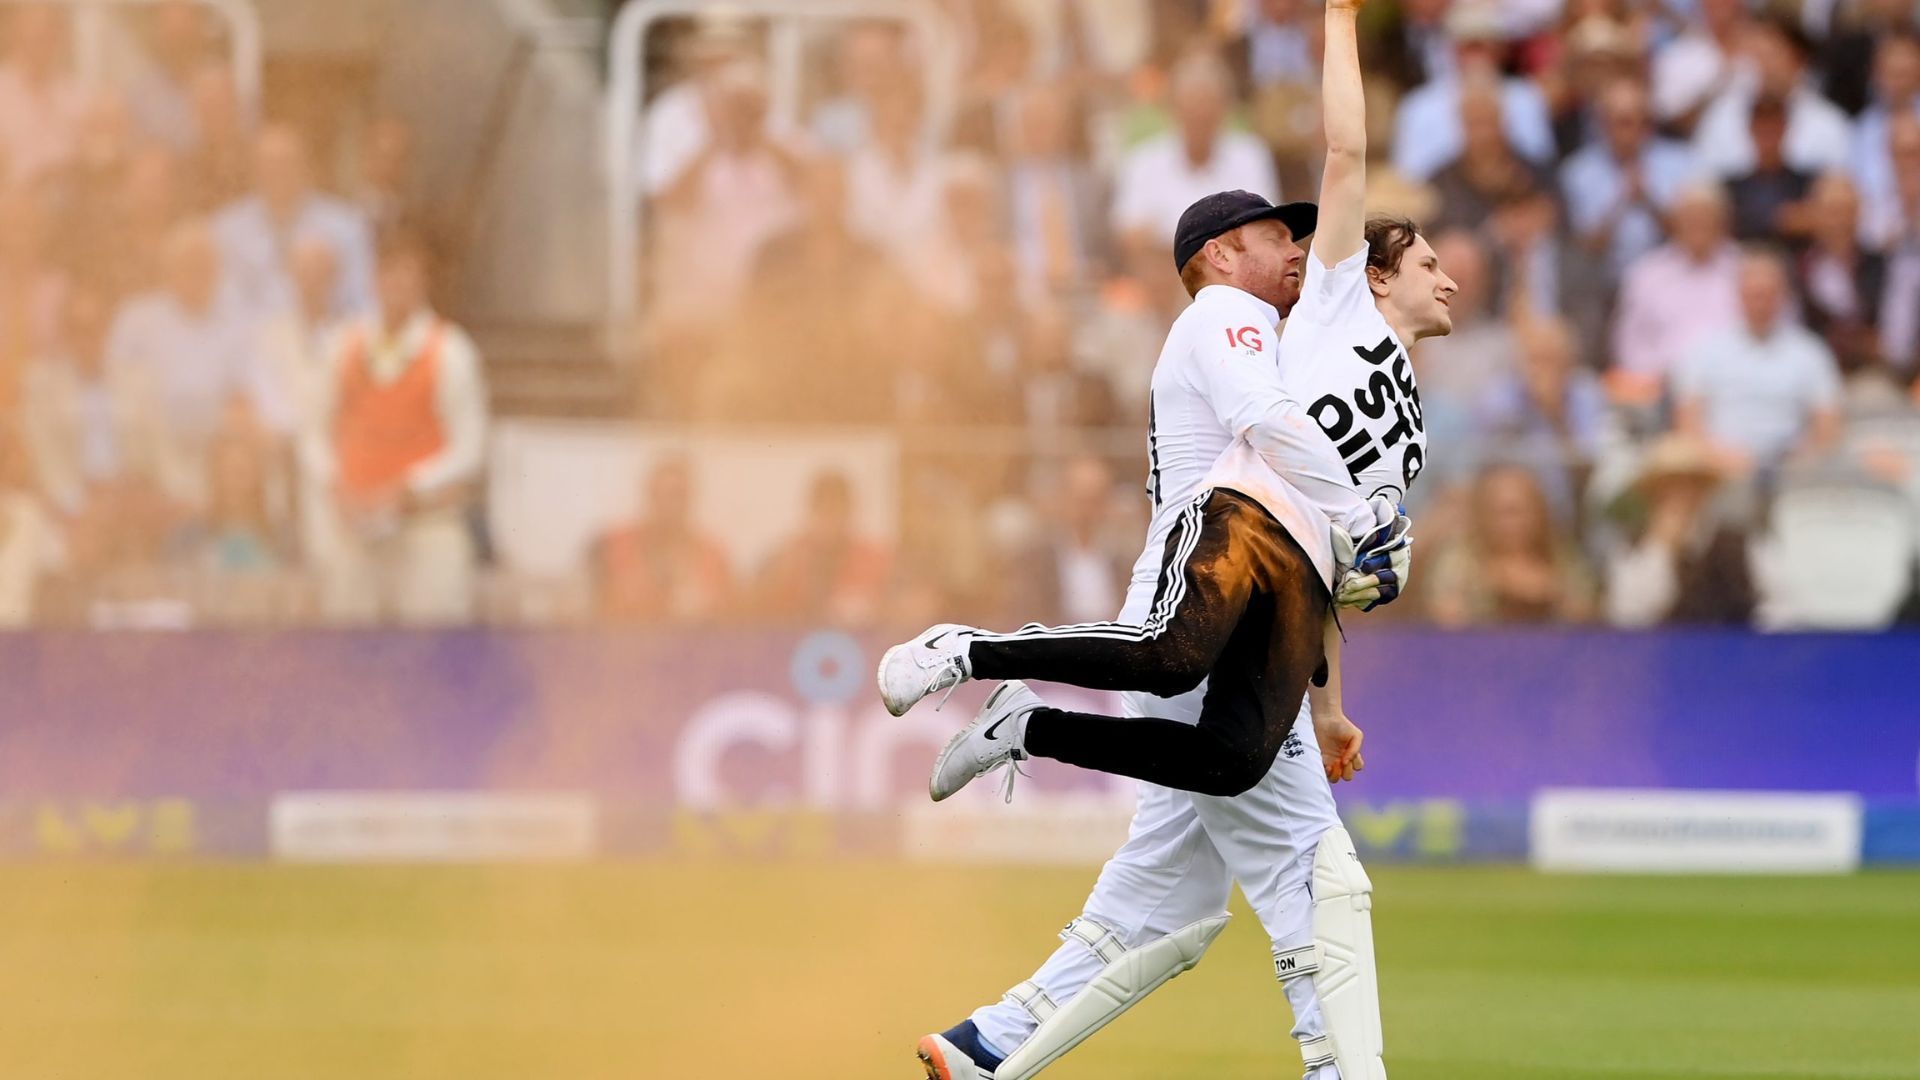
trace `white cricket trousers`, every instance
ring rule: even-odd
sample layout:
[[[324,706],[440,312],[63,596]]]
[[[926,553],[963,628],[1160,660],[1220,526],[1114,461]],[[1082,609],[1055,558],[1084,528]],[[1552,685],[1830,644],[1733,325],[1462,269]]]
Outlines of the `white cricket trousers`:
[[[468,624],[474,615],[477,560],[472,534],[462,513],[455,508],[439,508],[408,516],[393,535],[369,543],[337,527],[323,539],[317,555],[323,613],[330,622],[349,624],[389,622],[405,626],[440,626]]]
[[[1339,821],[1331,789],[1325,777],[1307,704],[1303,701],[1291,739],[1260,784],[1238,796],[1218,798],[1142,783],[1127,840],[1104,865],[1082,914],[1117,933],[1128,947],[1137,947],[1197,920],[1225,913],[1232,885],[1237,881],[1278,954],[1312,942],[1311,875],[1318,839]],[[1063,1004],[1093,979],[1105,965],[1087,945],[1071,939],[1061,945],[1031,978],[1054,1003]],[[1037,1023],[1025,1008],[1006,998],[973,1012],[972,1019],[985,1039],[1002,1052],[1010,1052],[1031,1034]],[[1123,695],[1123,715],[1196,719],[1204,687],[1172,699],[1132,693]],[[1296,1042],[1325,1034],[1310,976],[1283,982],[1294,1016],[1292,1032]],[[1307,1073],[1305,1080],[1337,1080],[1338,1070],[1331,1064]]]

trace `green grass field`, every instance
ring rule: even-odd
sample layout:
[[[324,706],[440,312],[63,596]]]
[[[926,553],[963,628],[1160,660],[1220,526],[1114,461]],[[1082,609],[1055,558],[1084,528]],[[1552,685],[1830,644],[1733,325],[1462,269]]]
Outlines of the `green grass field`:
[[[120,1078],[656,1078],[676,1080],[918,1078],[912,1043],[1023,977],[1054,943],[1052,932],[1075,912],[1092,874],[1082,870],[968,870],[871,863],[753,865],[661,862],[563,867],[446,868],[296,868],[259,865],[18,865],[0,868],[0,1077],[10,1080]],[[1395,1080],[1920,1078],[1920,873],[1816,879],[1543,878],[1518,869],[1376,869],[1376,918],[1390,1069]],[[1206,961],[1052,1069],[1058,1080],[1261,1080],[1298,1075],[1284,1008],[1258,928],[1243,910]]]

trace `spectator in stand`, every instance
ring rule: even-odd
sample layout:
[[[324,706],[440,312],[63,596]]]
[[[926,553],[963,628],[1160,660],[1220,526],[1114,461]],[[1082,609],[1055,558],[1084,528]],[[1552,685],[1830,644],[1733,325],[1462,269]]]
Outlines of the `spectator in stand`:
[[[1882,39],[1873,55],[1873,100],[1855,121],[1850,169],[1863,197],[1870,202],[1883,198],[1893,189],[1893,167],[1888,140],[1890,125],[1897,115],[1920,117],[1920,35],[1909,28]]]
[[[209,62],[198,69],[190,86],[197,138],[182,160],[182,190],[187,200],[187,209],[195,213],[212,213],[234,202],[246,193],[250,170],[255,164],[253,125],[242,104],[233,73],[223,62]]]
[[[848,160],[844,217],[852,234],[884,252],[894,261],[895,269],[924,290],[940,291],[939,281],[950,276],[947,267],[931,265],[925,248],[930,238],[944,234],[948,178],[944,163],[925,138],[922,93],[908,83],[876,102],[869,141]]]
[[[908,299],[884,317],[884,355],[868,359],[878,367],[868,386],[855,390],[854,398],[879,406],[877,420],[909,431],[924,426],[978,425],[999,422],[1014,392],[1007,383],[1021,363],[1021,303],[1012,252],[1005,233],[999,192],[983,162],[969,155],[949,159],[947,193],[940,231],[921,238],[924,265],[895,283],[908,292]]]
[[[127,299],[115,317],[107,340],[107,361],[115,376],[152,388],[161,422],[149,469],[170,499],[182,505],[197,507],[205,503],[206,452],[234,397],[244,398],[256,412],[270,410],[273,393],[268,370],[258,350],[253,323],[244,312],[221,300],[219,253],[212,231],[204,221],[191,220],[176,227],[166,242],[163,288]]]
[[[1745,0],[1699,0],[1696,11],[1684,33],[1658,50],[1652,63],[1650,92],[1654,118],[1664,127],[1686,135],[1693,132],[1710,103],[1733,81],[1751,78],[1750,66],[1744,59],[1745,46],[1752,23]]]
[[[337,374],[333,367],[336,323],[329,312],[333,284],[337,277],[337,261],[329,244],[315,236],[296,241],[290,260],[297,296],[296,307],[268,319],[258,329],[259,346],[273,389],[271,409],[262,417],[263,426],[277,439],[299,447],[326,433],[308,429],[322,420],[321,413],[332,393]],[[293,481],[291,498],[297,507],[300,549],[309,561],[320,558],[329,539],[326,530],[332,527],[331,491],[316,484],[310,470],[299,470]]]
[[[253,193],[222,210],[214,220],[224,268],[223,292],[251,318],[264,319],[296,307],[297,297],[288,257],[296,241],[304,236],[324,239],[337,255],[340,270],[330,300],[331,314],[342,319],[363,313],[372,308],[373,242],[366,218],[351,204],[316,189],[305,139],[291,127],[272,125],[262,130],[255,147]]]
[[[706,139],[691,161],[659,195],[660,227],[659,264],[662,269],[653,301],[679,318],[697,320],[725,309],[741,296],[761,246],[794,223],[801,209],[802,164],[797,155],[767,132],[767,88],[763,71],[751,61],[738,60],[715,72],[706,94]]]
[[[707,147],[712,137],[710,114],[716,106],[724,108],[715,98],[725,93],[721,77],[729,67],[752,60],[751,37],[741,21],[723,14],[702,18],[692,34],[669,54],[674,59],[684,62],[685,68],[645,107],[644,142],[637,148],[641,195],[656,199],[681,179],[685,171]]]
[[[1573,541],[1556,531],[1545,496],[1533,473],[1521,465],[1493,465],[1484,470],[1474,484],[1466,534],[1434,554],[1428,594],[1430,614],[1438,624],[1448,627],[1526,623],[1578,623],[1591,619],[1594,611],[1595,589],[1591,574]]]
[[[1018,292],[1017,257],[1011,241],[1004,189],[990,163],[980,156],[964,152],[950,156],[942,162],[942,202],[932,248],[944,268],[938,276],[923,273],[930,297],[941,302],[944,308],[971,317],[992,313],[1000,317],[998,324],[986,328],[1016,333],[1021,298]]]
[[[207,506],[205,512],[177,529],[169,544],[173,560],[178,565],[217,575],[256,574],[274,571],[286,562],[283,530],[278,527],[270,508],[274,482],[274,467],[280,460],[270,443],[242,410],[229,414],[228,421],[210,447],[207,456]]]
[[[1566,160],[1560,174],[1562,192],[1574,235],[1586,252],[1605,257],[1616,277],[1633,261],[1658,246],[1663,236],[1663,220],[1681,186],[1694,176],[1697,169],[1685,144],[1655,136],[1647,91],[1637,80],[1615,79],[1601,93],[1597,108],[1600,134]]]
[[[1154,0],[1021,0],[1007,7],[1024,24],[1033,70],[1048,78],[1066,77],[1095,86],[1118,84],[1148,60],[1154,27]]]
[[[290,308],[266,318],[257,328],[260,349],[272,393],[260,418],[265,428],[281,438],[297,438],[302,424],[314,416],[324,385],[332,380],[328,347],[336,323],[332,311],[333,288],[338,276],[338,260],[330,243],[316,235],[298,238],[288,259],[297,302]]]
[[[1502,129],[1500,84],[1489,76],[1467,78],[1459,88],[1459,129],[1462,134],[1462,150],[1457,158],[1431,178],[1440,209],[1434,228],[1477,227],[1501,208],[1552,189],[1551,171],[1516,154]]]
[[[1402,176],[1390,158],[1394,144],[1394,115],[1398,98],[1390,86],[1377,81],[1365,85],[1367,112],[1367,208],[1372,213],[1386,213],[1417,221],[1429,221],[1438,209],[1438,201],[1427,183]],[[1320,169],[1316,148],[1309,153],[1309,161],[1300,161],[1299,165]],[[1317,189],[1317,178],[1305,185],[1307,190]]]
[[[10,416],[19,405],[21,377],[28,361],[51,345],[51,337],[60,315],[65,279],[49,257],[45,209],[32,190],[0,186],[0,420]]]
[[[806,515],[798,531],[780,544],[762,567],[754,591],[758,611],[781,620],[848,625],[866,624],[880,613],[889,572],[890,555],[881,544],[857,534],[852,487],[845,474],[829,470],[815,476],[808,496]]]
[[[1703,167],[1717,176],[1736,177],[1755,169],[1757,163],[1752,131],[1752,113],[1757,102],[1771,98],[1785,104],[1783,156],[1788,166],[1811,175],[1846,167],[1851,150],[1852,127],[1846,114],[1821,95],[1807,74],[1808,43],[1798,25],[1784,17],[1775,17],[1756,22],[1747,33],[1746,46],[1754,68],[1751,77],[1736,78],[1723,89],[1701,117],[1694,139],[1694,149]]]
[[[1606,416],[1606,398],[1597,378],[1579,362],[1577,339],[1570,322],[1551,317],[1522,320],[1516,328],[1519,356],[1518,370],[1494,384],[1480,401],[1478,438],[1492,437],[1505,459],[1524,463],[1534,472],[1557,522],[1575,521],[1580,491],[1600,450]]]
[[[1162,0],[1150,3],[1149,30],[1151,45],[1146,62],[1149,67],[1157,65],[1164,71],[1180,57],[1189,55],[1196,49],[1211,47],[1220,33],[1230,27],[1235,13],[1212,4],[1209,0]],[[1002,0],[987,0],[991,4]]]
[[[1728,237],[1728,210],[1725,195],[1717,185],[1704,183],[1684,187],[1674,198],[1670,241],[1633,261],[1624,277],[1613,330],[1613,369],[1631,378],[1614,389],[1638,400],[1644,393],[1657,393],[1660,385],[1699,338],[1732,324],[1738,317],[1739,250]]]
[[[1787,123],[1786,102],[1765,96],[1754,103],[1750,116],[1754,163],[1752,170],[1728,182],[1734,238],[1743,241],[1796,240],[1806,235],[1806,207],[1802,204],[1812,184],[1813,174],[1788,165],[1783,149]]]
[[[357,180],[351,198],[375,235],[402,226],[417,227],[419,216],[414,187],[414,135],[411,126],[401,117],[389,114],[375,118],[364,133],[360,144]]]
[[[1677,407],[1677,430],[1705,439],[1741,468],[1774,469],[1791,454],[1816,452],[1834,444],[1839,430],[1840,377],[1830,350],[1789,312],[1789,281],[1782,259],[1771,252],[1754,251],[1742,256],[1738,271],[1739,323],[1704,338],[1688,350],[1673,376],[1673,392]]]
[[[32,625],[44,584],[66,566],[65,542],[54,519],[33,487],[31,462],[17,431],[10,425],[0,428],[0,629],[23,629]]]
[[[1227,128],[1227,119],[1234,97],[1229,70],[1217,56],[1205,52],[1189,55],[1174,69],[1169,90],[1175,129],[1133,147],[1119,165],[1111,223],[1127,260],[1127,268],[1140,281],[1166,286],[1157,291],[1163,298],[1170,292],[1182,304],[1186,297],[1167,270],[1171,257],[1175,228],[1182,211],[1202,196],[1224,190],[1245,189],[1277,202],[1280,196],[1270,153],[1257,137]]]
[[[158,288],[163,276],[163,256],[167,238],[183,218],[179,169],[174,159],[161,147],[153,146],[137,151],[128,163],[121,185],[97,216],[74,234],[76,271],[100,285],[111,300]]]
[[[1029,296],[1056,295],[1085,286],[1099,258],[1102,229],[1098,183],[1084,155],[1075,102],[1066,84],[1054,81],[1031,88],[1020,100],[1013,156],[1005,171],[1012,235],[1015,239],[1022,292]]]
[[[1550,188],[1542,188],[1509,200],[1495,209],[1483,226],[1484,237],[1492,244],[1494,272],[1489,290],[1497,310],[1509,318],[1565,315],[1596,341],[1604,337],[1605,317],[1603,303],[1608,294],[1608,273],[1604,262],[1586,256],[1567,240],[1561,225],[1558,201]]]
[[[193,99],[193,82],[198,71],[210,58],[210,39],[203,5],[187,0],[161,0],[151,6],[144,36],[146,65],[128,82],[124,94],[142,133],[177,154],[185,154],[202,139]]]
[[[65,6],[54,4],[26,4],[12,7],[5,21],[5,52],[0,64],[0,147],[14,184],[28,184],[66,165],[73,153],[89,95],[66,67],[71,50],[69,17]]]
[[[1003,156],[1017,98],[1035,74],[1033,44],[1029,23],[1003,3],[971,4],[973,46],[962,60],[960,84],[944,147],[928,147],[931,152],[943,150],[980,154],[995,158]]]
[[[464,623],[472,613],[477,551],[466,515],[479,495],[487,425],[487,399],[479,355],[467,334],[430,308],[430,252],[419,237],[401,230],[383,237],[378,259],[378,314],[350,322],[337,337],[332,366],[336,378],[318,404],[302,453],[311,482],[335,495],[319,561],[323,609],[333,620],[355,622],[383,618],[414,626]]]
[[[1887,279],[1887,263],[1881,254],[1864,250],[1859,241],[1860,203],[1852,182],[1842,173],[1829,173],[1814,183],[1808,199],[1809,247],[1795,262],[1795,291],[1809,330],[1822,337],[1844,373],[1851,375],[1880,367],[1880,347],[1876,329]]]
[[[1322,134],[1319,113],[1319,11],[1302,0],[1256,0],[1245,8],[1247,15],[1242,35],[1226,46],[1237,71],[1244,71],[1243,81],[1252,88],[1247,110],[1253,131],[1268,144],[1274,156],[1279,190],[1308,191],[1316,187]]]
[[[1666,624],[1745,624],[1751,620],[1755,604],[1746,537],[1725,522],[1714,500],[1722,480],[1711,449],[1684,435],[1668,435],[1647,451],[1633,489],[1622,503],[1635,522],[1629,526],[1631,539],[1607,557],[1607,622],[1620,627],[1645,627]]]
[[[101,215],[123,182],[134,150],[132,117],[123,98],[116,93],[97,91],[89,95],[76,138],[74,152],[57,183],[49,186],[56,213],[62,217],[62,231],[70,251],[85,245],[69,229],[85,228]]]
[[[692,466],[684,455],[669,454],[656,461],[646,473],[638,518],[608,531],[595,541],[589,556],[600,616],[611,621],[706,621],[728,614],[735,602],[735,582],[725,548],[693,524]]]
[[[1453,0],[1407,0],[1387,10],[1391,14],[1375,42],[1369,42],[1364,56],[1366,71],[1377,71],[1402,91],[1411,90],[1452,73],[1454,66],[1454,40],[1449,31],[1447,16]]]
[[[1460,156],[1465,146],[1461,101],[1465,87],[1489,81],[1498,88],[1500,123],[1506,141],[1519,157],[1541,166],[1553,160],[1554,142],[1548,106],[1539,89],[1526,79],[1504,76],[1501,66],[1508,44],[1499,12],[1482,0],[1463,0],[1450,11],[1446,22],[1455,40],[1454,69],[1428,81],[1403,99],[1396,118],[1391,159],[1396,169],[1414,180],[1426,180]]]
[[[71,274],[110,286],[116,298],[133,287],[152,287],[152,265],[165,228],[147,233],[145,250],[131,250],[125,217],[119,205],[137,163],[130,114],[120,94],[100,91],[91,96],[73,160],[59,183],[46,186],[60,247],[60,261]],[[163,158],[166,151],[154,148]]]
[[[713,344],[668,354],[655,388],[667,414],[693,421],[787,421],[882,424],[892,419],[892,383],[900,357],[941,344],[934,316],[884,257],[854,236],[847,225],[844,171],[832,158],[809,163],[802,192],[807,199],[794,227],[768,241],[757,257],[749,286],[750,314],[726,320]],[[810,368],[804,381],[767,377],[769,357],[788,356]]]
[[[1644,31],[1637,31],[1615,14],[1595,12],[1568,24],[1561,33],[1557,48],[1534,39],[1536,53],[1547,53],[1534,61],[1533,77],[1549,100],[1557,157],[1564,159],[1603,131],[1599,101],[1608,87],[1623,80],[1644,88],[1645,68]]]
[[[133,383],[131,371],[113,372],[107,364],[107,337],[113,310],[99,292],[83,284],[69,290],[63,302],[63,317],[51,347],[30,364],[25,374],[21,431],[35,468],[38,487],[62,514],[76,515],[86,507],[94,491],[121,479],[141,455],[136,446],[141,429],[152,430],[154,409]]]
[[[1599,22],[1614,24],[1622,34],[1635,32],[1645,17],[1634,0],[1499,0],[1495,7],[1508,37],[1515,47],[1511,62],[1516,70],[1536,75],[1543,56],[1558,61],[1580,51],[1580,45],[1574,40],[1582,36],[1581,27]],[[1555,53],[1554,46],[1566,49],[1566,53]]]
[[[915,77],[908,64],[906,44],[900,24],[887,20],[874,20],[855,24],[837,37],[834,95],[815,107],[810,123],[812,135],[822,149],[843,158],[868,144],[873,135],[874,116],[884,100]]]
[[[1257,96],[1266,89],[1277,86],[1296,87],[1312,83],[1319,75],[1318,43],[1311,23],[1305,17],[1309,7],[1301,0],[1257,0],[1250,7],[1250,16],[1245,34],[1248,81]]]
[[[1076,325],[1069,309],[1059,306],[1039,306],[1027,310],[1020,351],[1022,365],[1006,390],[1020,399],[1023,408],[1017,418],[1031,431],[1044,432],[1112,426],[1119,422],[1119,412],[1110,383],[1104,376],[1078,368],[1074,351]],[[1005,398],[1000,398],[1000,407],[1005,408]]]
[[[1881,51],[1887,43],[1913,35],[1915,28],[1915,7],[1909,0],[1857,0],[1853,3],[1831,2],[1824,4],[1827,20],[1842,23],[1827,36],[1818,67],[1824,74],[1824,93],[1846,112],[1863,118],[1870,109],[1880,81],[1877,68]],[[1811,3],[1803,6],[1803,20],[1815,37],[1823,36],[1810,12],[1820,5]],[[1881,96],[1880,101],[1896,100]]]
[[[1920,115],[1899,114],[1891,117],[1887,126],[1886,150],[1890,173],[1889,179],[1877,192],[1863,188],[1863,238],[1868,245],[1888,251],[1900,245],[1920,228]]]
[[[1880,314],[1881,348],[1889,363],[1909,380],[1920,372],[1920,118],[1899,115],[1890,122],[1888,138],[1894,173],[1892,192],[1877,204],[1863,209],[1871,219],[1864,231],[1882,245],[1888,262],[1885,298]]]
[[[1017,599],[1022,617],[1053,625],[1110,620],[1122,606],[1132,558],[1123,538],[1115,537],[1114,480],[1111,468],[1103,459],[1088,455],[1069,459],[1061,473],[1056,495],[1047,501],[1056,519],[1042,527],[1042,537],[1009,560],[1009,596]]]
[[[934,321],[922,328],[904,325],[909,312],[895,313],[901,342],[915,342],[895,355],[889,374],[894,390],[891,419],[909,429],[924,424],[991,424],[1004,414],[1013,391],[1006,383],[1021,365],[1022,301],[999,188],[985,161],[963,153],[946,161],[947,184],[940,232],[922,238],[922,263],[911,278]],[[929,339],[916,341],[914,335],[925,333]]]

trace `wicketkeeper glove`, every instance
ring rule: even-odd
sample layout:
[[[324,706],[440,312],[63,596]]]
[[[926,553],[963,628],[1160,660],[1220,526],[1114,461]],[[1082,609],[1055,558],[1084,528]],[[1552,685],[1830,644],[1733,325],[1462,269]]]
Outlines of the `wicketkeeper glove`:
[[[1402,509],[1381,496],[1377,496],[1369,503],[1375,514],[1376,528],[1358,539],[1337,526],[1332,533],[1336,570],[1335,603],[1342,607],[1357,607],[1364,612],[1397,599],[1408,580],[1411,563],[1411,522]]]

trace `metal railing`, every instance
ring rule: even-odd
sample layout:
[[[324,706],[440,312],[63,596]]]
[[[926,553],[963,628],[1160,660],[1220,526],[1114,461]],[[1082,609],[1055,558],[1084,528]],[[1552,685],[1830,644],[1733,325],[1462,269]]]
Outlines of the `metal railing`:
[[[642,48],[647,34],[663,19],[714,15],[717,6],[705,0],[634,0],[621,10],[612,28],[609,85],[607,93],[608,260],[608,323],[616,344],[631,333],[639,305],[640,261],[644,253],[642,198],[638,183],[637,150],[645,135],[645,100],[648,87]],[[783,127],[792,122],[800,99],[804,24],[853,20],[892,20],[904,23],[914,37],[928,91],[925,123],[931,136],[943,132],[952,115],[958,86],[959,60],[950,23],[934,0],[740,0],[723,5],[728,17],[762,19],[770,23],[769,64],[773,124]]]
[[[565,52],[597,50],[601,42],[602,20],[591,16],[571,16],[558,13],[544,0],[495,0],[495,6],[509,23],[524,32],[539,49]]]
[[[88,85],[104,82],[109,47],[107,18],[111,9],[132,9],[153,7],[163,0],[0,0],[0,6],[11,7],[56,5],[72,9],[75,75]],[[215,13],[226,25],[236,88],[243,104],[256,109],[260,102],[263,61],[262,33],[258,14],[250,0],[189,0]]]

